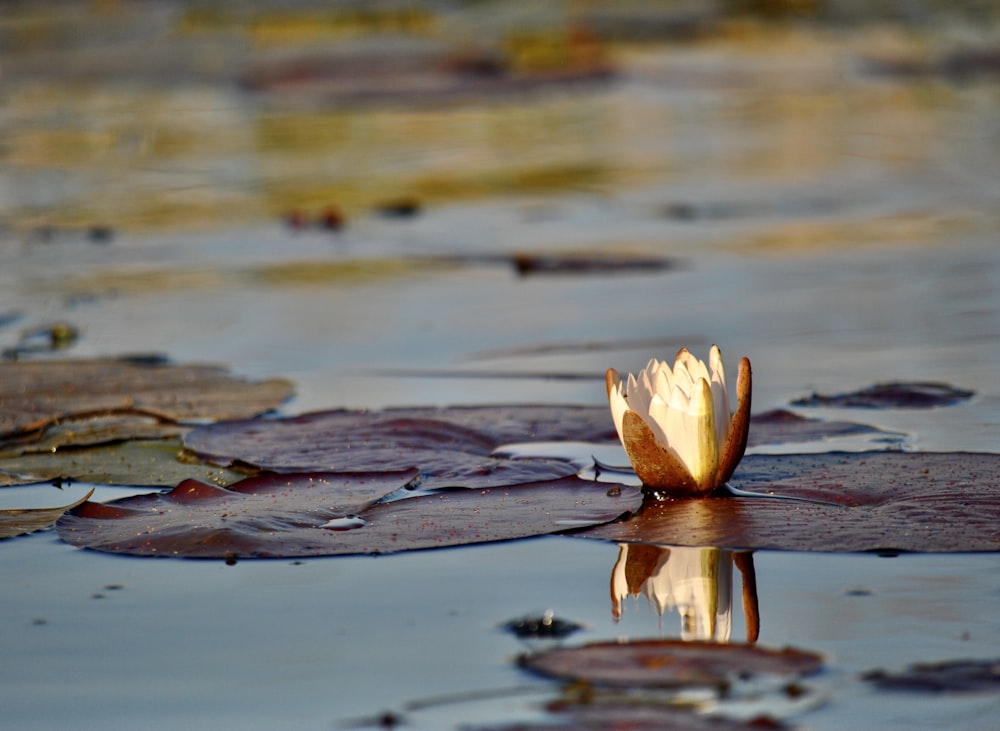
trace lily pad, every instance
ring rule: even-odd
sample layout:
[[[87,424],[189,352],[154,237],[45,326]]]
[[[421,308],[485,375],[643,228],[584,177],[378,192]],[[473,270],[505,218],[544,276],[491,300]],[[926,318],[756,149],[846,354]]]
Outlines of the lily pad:
[[[776,650],[748,644],[732,643],[728,644],[670,639],[658,639],[627,642],[598,642],[575,647],[558,647],[521,657],[518,662],[522,667],[545,676],[569,682],[582,682],[598,687],[635,689],[644,688],[708,687],[724,689],[736,680],[746,680],[755,676],[782,676],[796,678],[817,672],[822,666],[822,658],[817,654],[791,648]]]
[[[241,463],[276,472],[343,471],[375,471],[416,467],[425,474],[425,486],[490,486],[554,478],[576,474],[576,468],[561,459],[504,459],[492,453],[500,446],[513,443],[578,441],[605,444],[619,443],[609,410],[605,407],[543,405],[389,409],[382,411],[358,411],[342,410],[315,412],[285,419],[222,422],[198,427],[184,436],[184,445],[207,461],[225,465]],[[797,440],[804,441],[874,429],[844,422],[824,422],[784,413],[778,418],[767,413],[751,424],[750,444]]]
[[[188,479],[169,492],[136,496],[105,504],[85,503],[58,521],[57,529],[62,539],[76,546],[129,555],[204,558],[292,557],[350,554],[378,554],[512,539],[560,531],[571,525],[603,523],[638,507],[642,499],[637,491],[572,478],[500,488],[449,491],[381,503],[376,501],[416,480],[418,472],[410,470],[373,473],[317,473],[256,476],[225,489]]]
[[[30,533],[50,527],[67,511],[81,505],[94,493],[92,488],[84,497],[68,505],[54,508],[14,509],[0,510],[0,539],[8,538]]]
[[[219,367],[208,365],[168,365],[131,360],[97,359],[93,360],[55,360],[0,363],[0,444],[7,452],[14,446],[44,438],[46,429],[67,418],[83,420],[99,416],[91,425],[98,429],[107,428],[102,417],[119,416],[139,417],[137,423],[142,436],[150,436],[151,419],[165,422],[165,435],[176,433],[176,423],[198,420],[244,418],[276,408],[292,394],[292,386],[288,381],[277,379],[253,382],[236,378]],[[80,429],[58,443],[94,443],[84,435],[88,429]]]
[[[1000,692],[1000,659],[981,659],[979,660],[957,660],[934,663],[919,663],[910,666],[902,672],[894,673],[878,670],[867,673],[862,678],[883,690],[939,693],[944,692],[964,693],[983,692]]]
[[[657,703],[610,703],[602,702],[573,704],[569,706],[553,705],[548,709],[564,720],[569,717],[571,726],[563,722],[539,723],[531,722],[472,727],[469,731],[566,731],[572,729],[579,731],[605,731],[609,729],[627,731],[754,731],[779,730],[788,727],[768,719],[757,719],[742,721],[719,717],[697,714],[691,710]]]
[[[1000,454],[871,452],[794,455],[756,455],[745,457],[732,480],[735,487],[759,494],[752,497],[719,497],[650,501],[628,520],[583,531],[579,536],[624,542],[754,549],[842,552],[963,552],[1000,550]]]
[[[185,446],[205,459],[221,464],[240,462],[279,472],[332,471],[356,471],[418,468],[425,474],[425,488],[459,485],[470,487],[492,486],[575,475],[576,467],[564,461],[543,459],[513,460],[491,456],[494,449],[504,443],[533,440],[564,440],[603,441],[618,440],[606,408],[526,406],[522,407],[415,408],[370,412],[342,410],[312,413],[288,419],[229,422],[199,427],[185,437]]]
[[[16,457],[0,460],[0,485],[20,485],[57,479],[72,479],[85,482],[114,485],[171,487],[188,478],[204,480],[217,485],[228,485],[247,477],[246,472],[212,466],[183,458],[180,440],[155,440],[135,439],[88,448],[76,448],[26,454]]]
[[[833,395],[815,394],[797,399],[791,403],[798,406],[883,409],[888,408],[919,409],[953,405],[969,399],[974,395],[973,391],[956,388],[945,383],[931,382],[912,382],[894,381],[879,384],[854,392]]]

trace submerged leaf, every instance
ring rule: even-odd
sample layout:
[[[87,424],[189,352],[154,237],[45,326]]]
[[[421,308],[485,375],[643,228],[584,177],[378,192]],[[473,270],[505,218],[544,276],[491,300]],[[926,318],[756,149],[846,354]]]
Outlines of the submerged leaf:
[[[583,531],[578,536],[624,542],[754,549],[843,552],[872,551],[960,552],[1000,550],[1000,454],[875,452],[795,455],[757,455],[746,457],[734,477],[734,486],[760,494],[754,497],[731,496],[651,501],[628,520]]]
[[[611,485],[572,478],[509,487],[451,491],[375,504],[379,499],[417,479],[416,470],[372,473],[323,473],[267,475],[247,479],[226,489],[188,479],[169,492],[131,497],[105,504],[86,503],[62,518],[57,527],[60,537],[72,545],[131,555],[206,558],[287,557],[351,554],[372,554],[504,540],[556,532],[572,526],[605,522],[638,507],[642,497],[637,490],[612,489]]]
[[[84,497],[68,505],[54,508],[16,509],[0,510],[0,539],[8,538],[33,532],[50,527],[67,511],[81,505],[90,498],[94,491],[92,488]]]

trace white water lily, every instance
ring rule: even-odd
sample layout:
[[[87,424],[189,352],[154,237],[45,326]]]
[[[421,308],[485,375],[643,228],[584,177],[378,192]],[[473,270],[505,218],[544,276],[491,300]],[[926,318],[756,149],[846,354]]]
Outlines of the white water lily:
[[[708,366],[683,348],[677,354],[673,366],[653,358],[639,375],[629,374],[625,382],[614,369],[609,369],[606,378],[609,401],[618,434],[638,477],[651,489],[675,495],[705,496],[727,482],[744,454],[748,437],[751,395],[751,368],[748,358],[741,359],[737,382],[738,408],[731,417],[722,356],[718,346],[712,345]]]

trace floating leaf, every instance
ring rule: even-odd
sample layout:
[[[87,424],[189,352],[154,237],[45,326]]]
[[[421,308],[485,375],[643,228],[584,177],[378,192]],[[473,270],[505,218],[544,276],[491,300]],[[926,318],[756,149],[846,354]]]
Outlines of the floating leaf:
[[[84,497],[66,506],[54,508],[16,509],[0,510],[0,539],[8,538],[33,532],[50,527],[67,511],[81,505],[90,498],[94,491],[92,488]]]
[[[822,658],[814,653],[790,648],[775,650],[747,644],[733,643],[728,644],[670,639],[657,639],[628,642],[598,642],[576,647],[558,647],[521,657],[518,662],[522,667],[546,676],[569,682],[581,682],[600,687],[637,689],[642,688],[707,687],[724,688],[737,679],[744,680],[760,675],[799,677],[816,672],[822,667]]]
[[[168,423],[167,436],[175,431],[174,422],[209,419],[244,418],[276,408],[292,394],[291,383],[279,379],[251,382],[233,377],[222,368],[206,365],[169,365],[132,360],[98,359],[94,360],[57,360],[0,363],[0,440],[6,440],[5,448],[9,449],[12,442],[29,442],[42,437],[45,429],[63,419],[124,414],[151,417]],[[143,436],[149,436],[149,422],[141,419]],[[98,419],[99,428],[107,427]],[[74,440],[83,439],[76,433]]]
[[[900,673],[892,673],[881,670],[873,671],[865,674],[862,678],[884,690],[923,692],[954,692],[958,693],[981,692],[1000,692],[1000,659],[983,659],[981,660],[958,660],[935,663],[920,663],[912,665]]]
[[[132,440],[88,448],[77,448],[26,454],[16,457],[0,460],[0,484],[21,485],[61,478],[108,485],[171,487],[188,478],[204,480],[219,485],[227,485],[246,477],[246,473],[177,458],[183,448],[178,440]]]
[[[526,442],[571,441],[618,444],[618,437],[608,408],[550,405],[391,409],[373,412],[340,410],[312,413],[285,419],[223,422],[200,427],[185,435],[184,445],[205,459],[219,464],[246,463],[263,469],[282,472],[384,470],[417,467],[425,474],[427,487],[458,485],[477,487],[555,478],[576,473],[574,466],[555,458],[503,459],[491,453],[501,445]],[[778,418],[769,412],[751,426],[750,444],[768,443],[769,437],[780,441],[807,440],[873,429],[862,425],[812,420],[782,412]]]
[[[349,554],[374,554],[503,540],[555,532],[572,525],[603,523],[638,507],[642,499],[638,491],[571,478],[509,487],[450,491],[376,504],[377,500],[415,480],[416,470],[373,473],[320,473],[259,476],[242,481],[226,489],[188,479],[169,492],[137,496],[104,504],[86,503],[62,518],[57,526],[60,537],[73,545],[111,552],[145,556],[177,556],[197,558],[289,557]]]
[[[974,392],[953,387],[947,384],[934,382],[907,382],[895,381],[877,384],[855,392],[832,395],[814,394],[792,401],[793,405],[816,407],[868,408],[872,409],[893,408],[918,409],[953,405],[969,399],[973,396]]]
[[[543,459],[513,460],[491,456],[492,451],[501,444],[529,440],[569,440],[604,441],[618,439],[606,408],[526,406],[522,407],[493,407],[392,409],[379,412],[343,411],[319,412],[282,420],[253,420],[215,424],[196,429],[185,437],[185,446],[210,461],[225,464],[238,461],[269,470],[284,472],[317,471],[355,471],[418,468],[426,475],[425,487],[458,485],[479,487],[555,478],[575,474],[576,468],[564,461]]]
[[[883,551],[967,552],[1000,550],[1000,454],[871,452],[797,455],[757,455],[745,457],[733,479],[734,486],[761,494],[754,497],[716,497],[648,502],[629,520],[584,531],[578,535],[615,541],[692,546],[834,552]]]

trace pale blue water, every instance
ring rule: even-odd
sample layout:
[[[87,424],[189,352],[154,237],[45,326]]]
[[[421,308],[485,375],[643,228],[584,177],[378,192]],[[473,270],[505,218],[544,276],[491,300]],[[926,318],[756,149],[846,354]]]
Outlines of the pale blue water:
[[[997,451],[1000,446],[1000,269],[996,83],[893,82],[854,76],[846,40],[803,60],[801,75],[769,76],[765,54],[754,67],[723,49],[644,50],[633,59],[634,71],[613,88],[558,102],[598,114],[601,126],[577,128],[577,144],[621,165],[624,182],[547,195],[529,193],[430,207],[411,222],[358,216],[343,234],[291,233],[271,218],[190,232],[122,229],[111,243],[98,244],[70,235],[34,244],[19,226],[6,231],[0,247],[0,311],[21,310],[25,319],[0,331],[3,346],[15,345],[20,327],[67,319],[83,333],[73,356],[162,351],[178,362],[217,361],[248,377],[289,376],[298,388],[285,413],[327,408],[500,403],[604,403],[604,369],[634,370],[687,344],[702,357],[718,342],[732,367],[744,353],[754,362],[754,410],[777,408],[806,393],[851,390],[889,379],[942,380],[978,393],[968,404],[926,411],[807,411],[810,415],[857,420],[908,434],[907,449]],[[630,601],[621,622],[612,621],[608,582],[618,551],[614,545],[559,537],[389,557],[222,563],[119,558],[71,549],[46,532],[0,544],[0,702],[4,728],[324,728],[431,697],[526,685],[546,688],[510,662],[524,647],[497,625],[518,616],[547,609],[588,626],[574,641],[678,635],[680,619]],[[829,702],[794,718],[807,728],[995,729],[1000,707],[995,697],[929,698],[874,693],[857,679],[861,671],[922,661],[999,655],[1000,566],[995,555],[873,557],[757,553],[762,645],[819,650],[829,670],[810,684]],[[264,284],[258,273],[274,263],[582,249],[672,257],[680,266],[667,273],[518,278],[505,266],[483,264],[309,284]],[[416,729],[538,717],[537,695],[451,704],[405,713]],[[379,369],[489,371],[493,378],[380,376]],[[593,379],[503,378],[502,373],[573,372]],[[679,203],[695,207],[694,221],[663,215],[663,207]],[[679,84],[688,69],[701,69],[702,88]],[[15,507],[19,488],[0,493],[0,507]],[[569,352],[532,354],[533,347],[564,345]],[[630,344],[661,339],[667,353]],[[736,611],[733,637],[745,633]]]

